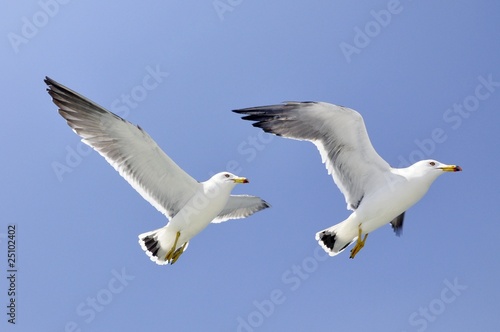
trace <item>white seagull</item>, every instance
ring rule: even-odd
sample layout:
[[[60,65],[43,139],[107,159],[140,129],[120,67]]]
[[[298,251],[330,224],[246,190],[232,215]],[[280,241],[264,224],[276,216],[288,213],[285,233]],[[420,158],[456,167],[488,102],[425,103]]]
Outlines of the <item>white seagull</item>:
[[[160,265],[174,263],[187,248],[189,241],[211,223],[217,223],[232,219],[244,218],[256,212],[269,207],[268,203],[258,197],[246,195],[229,195],[237,183],[248,183],[248,179],[226,172],[216,174],[206,181],[201,183],[192,178],[164,153],[151,137],[141,128],[108,111],[95,103],[51,79],[46,77],[45,82],[48,86],[48,92],[59,109],[59,114],[64,118],[75,133],[82,137],[82,141],[100,153],[140,195],[169,219],[167,226],[139,235],[139,242],[142,248],[153,261]]]
[[[350,258],[354,258],[363,247],[368,234],[389,222],[398,236],[401,234],[405,211],[421,199],[437,177],[445,172],[454,172],[463,170],[457,165],[446,165],[434,160],[422,160],[406,168],[393,168],[377,154],[370,141],[361,115],[352,109],[323,102],[287,102],[283,104],[248,108],[232,111],[244,115],[243,120],[257,121],[252,125],[261,128],[266,132],[292,139],[309,141],[315,144],[329,173],[345,197],[348,209],[354,211],[347,219],[333,226],[318,232],[315,237],[321,246],[330,256],[334,256],[346,249],[351,243],[358,240],[351,252]]]

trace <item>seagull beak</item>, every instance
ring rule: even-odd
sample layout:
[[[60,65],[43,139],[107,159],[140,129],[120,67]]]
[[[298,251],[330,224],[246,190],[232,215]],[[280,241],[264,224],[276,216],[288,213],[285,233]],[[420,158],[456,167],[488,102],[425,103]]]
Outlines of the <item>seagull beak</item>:
[[[243,177],[238,177],[233,179],[234,183],[249,183],[248,179]]]
[[[446,172],[455,172],[462,171],[462,168],[460,166],[456,165],[444,165],[446,166],[438,167],[442,170]]]

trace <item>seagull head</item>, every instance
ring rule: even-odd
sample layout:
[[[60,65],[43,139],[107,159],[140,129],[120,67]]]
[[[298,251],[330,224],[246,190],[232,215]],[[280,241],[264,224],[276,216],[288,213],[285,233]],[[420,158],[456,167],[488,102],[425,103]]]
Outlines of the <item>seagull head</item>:
[[[461,167],[457,165],[447,165],[435,160],[424,160],[417,162],[411,166],[412,170],[416,173],[428,177],[436,178],[444,172],[457,172],[462,171]]]
[[[437,172],[441,171],[448,172],[453,172],[462,171],[461,167],[457,165],[447,165],[435,160],[425,160],[420,162],[426,165],[423,167],[425,167],[436,170]]]
[[[212,177],[217,183],[224,184],[226,183],[231,184],[236,184],[249,183],[248,179],[244,177],[239,177],[231,173],[227,172],[221,172],[217,174],[216,174]]]

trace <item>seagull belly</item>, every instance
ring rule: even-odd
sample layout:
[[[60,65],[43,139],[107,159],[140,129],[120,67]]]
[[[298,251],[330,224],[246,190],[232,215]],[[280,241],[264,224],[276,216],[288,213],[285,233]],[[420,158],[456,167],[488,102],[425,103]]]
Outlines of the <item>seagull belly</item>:
[[[169,223],[169,227],[173,227],[176,231],[180,231],[181,235],[179,242],[184,239],[184,242],[188,241],[208,226],[211,222],[222,210],[226,204],[229,197],[229,193],[223,193],[213,196],[201,191],[196,194],[191,199],[172,219]]]
[[[419,188],[414,188],[412,183],[403,182],[396,185],[384,187],[365,198],[358,208],[353,214],[357,222],[362,225],[363,233],[369,233],[388,223],[408,209],[421,199],[427,190],[422,190]]]

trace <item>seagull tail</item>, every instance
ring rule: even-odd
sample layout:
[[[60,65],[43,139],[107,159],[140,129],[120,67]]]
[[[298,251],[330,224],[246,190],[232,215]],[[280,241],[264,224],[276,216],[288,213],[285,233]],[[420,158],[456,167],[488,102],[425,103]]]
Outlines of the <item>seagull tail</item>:
[[[139,235],[139,243],[141,247],[152,261],[159,265],[165,265],[169,263],[174,263],[169,260],[166,260],[166,256],[168,252],[173,246],[175,241],[176,233],[165,226],[165,227],[152,231],[144,233]],[[188,244],[187,242],[184,248],[184,252],[187,248]],[[178,247],[183,243],[178,243],[177,246]]]
[[[353,235],[345,225],[345,221],[331,227],[318,232],[316,234],[315,238],[323,249],[331,256],[335,256],[340,253],[344,250],[352,243],[356,240],[356,235],[352,236]]]

